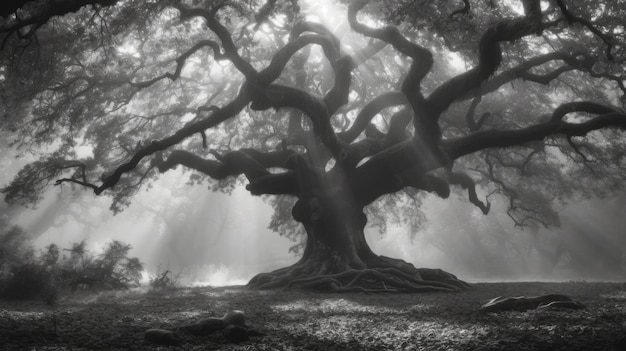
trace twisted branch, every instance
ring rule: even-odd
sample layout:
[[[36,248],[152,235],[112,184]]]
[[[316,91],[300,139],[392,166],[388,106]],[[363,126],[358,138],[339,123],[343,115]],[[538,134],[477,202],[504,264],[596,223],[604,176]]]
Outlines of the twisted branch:
[[[451,139],[444,141],[444,149],[451,160],[488,148],[500,148],[521,145],[528,142],[542,140],[550,136],[562,135],[567,137],[578,136],[584,136],[592,131],[604,128],[626,128],[626,114],[598,104],[586,102],[565,103],[555,110],[551,119],[543,123],[516,130],[496,130],[480,131],[465,137]],[[573,112],[587,112],[601,115],[581,123],[572,123],[561,120],[566,114]]]

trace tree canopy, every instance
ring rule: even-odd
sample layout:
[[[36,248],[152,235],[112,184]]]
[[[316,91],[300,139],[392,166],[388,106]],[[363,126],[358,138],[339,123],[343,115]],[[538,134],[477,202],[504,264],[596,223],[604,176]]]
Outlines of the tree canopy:
[[[208,181],[213,188],[229,189],[242,174],[252,195],[280,195],[270,201],[278,208],[272,226],[278,230],[294,232],[294,222],[287,221],[288,210],[308,235],[302,258],[295,266],[255,277],[250,284],[257,287],[289,286],[338,290],[455,290],[466,285],[448,273],[415,268],[408,264],[372,253],[361,233],[368,220],[383,227],[387,218],[418,224],[422,218],[416,207],[428,192],[447,198],[451,191],[466,191],[468,200],[487,215],[493,196],[507,198],[509,215],[516,225],[549,226],[559,223],[553,204],[582,196],[606,194],[623,187],[626,145],[623,141],[625,93],[624,1],[587,1],[368,1],[318,2],[306,1],[136,1],[14,0],[0,13],[2,102],[5,113],[0,127],[17,149],[42,156],[24,167],[2,191],[8,203],[35,203],[50,184],[82,186],[113,197],[112,209],[119,212],[142,185],[149,184],[158,174],[178,166],[193,170],[192,181]]]

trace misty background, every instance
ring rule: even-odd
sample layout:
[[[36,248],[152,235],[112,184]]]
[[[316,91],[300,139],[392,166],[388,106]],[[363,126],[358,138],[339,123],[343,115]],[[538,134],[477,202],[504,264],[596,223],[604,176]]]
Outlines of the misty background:
[[[288,250],[298,243],[267,229],[273,210],[262,198],[252,196],[240,185],[230,195],[208,190],[206,185],[188,185],[182,170],[166,172],[151,187],[141,191],[126,210],[116,216],[109,209],[110,199],[105,196],[96,196],[90,191],[69,186],[53,187],[35,208],[9,207],[3,201],[0,205],[0,215],[9,223],[21,226],[31,237],[32,244],[39,250],[54,242],[62,249],[70,248],[71,244],[85,240],[90,251],[96,254],[114,239],[133,245],[129,256],[138,257],[145,265],[146,277],[169,269],[184,284],[209,285],[225,285],[244,284],[255,274],[284,267],[297,261],[298,255]],[[389,226],[383,234],[371,227],[366,230],[367,241],[376,253],[405,260],[419,267],[436,267],[449,271],[468,281],[546,280],[619,280],[624,278],[626,269],[626,194],[618,193],[606,199],[588,199],[557,208],[561,219],[560,228],[515,228],[506,213],[506,204],[502,199],[496,200],[489,215],[484,215],[460,195],[453,193],[448,200],[428,195],[421,210],[427,219],[420,230],[414,231],[400,224]],[[29,157],[18,158],[4,147],[1,162],[5,166],[0,174],[0,185],[5,186]]]

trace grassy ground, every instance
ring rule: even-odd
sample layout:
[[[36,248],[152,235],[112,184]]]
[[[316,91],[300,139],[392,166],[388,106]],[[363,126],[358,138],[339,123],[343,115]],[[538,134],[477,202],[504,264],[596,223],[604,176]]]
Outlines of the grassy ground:
[[[570,282],[566,283],[493,283],[475,284],[472,290],[460,293],[406,294],[318,294],[288,291],[249,291],[242,287],[212,288],[194,288],[165,291],[87,294],[83,293],[61,300],[54,309],[39,301],[21,302],[0,302],[0,350],[313,350],[604,350],[626,350],[626,283],[606,283]],[[227,344],[220,333],[204,337],[184,336],[184,345],[175,347],[149,345],[144,340],[144,331],[150,328],[173,329],[201,318],[220,315],[231,309],[243,310],[249,324],[265,334],[240,344]],[[480,305],[497,296],[540,295],[549,293],[565,294],[585,304],[587,309],[489,313],[479,312]]]

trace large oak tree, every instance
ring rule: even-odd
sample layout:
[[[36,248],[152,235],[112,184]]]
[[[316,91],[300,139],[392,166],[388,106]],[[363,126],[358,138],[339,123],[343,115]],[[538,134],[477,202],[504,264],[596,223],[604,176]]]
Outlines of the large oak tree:
[[[179,166],[196,171],[193,180],[208,178],[214,188],[230,187],[242,174],[252,195],[277,195],[275,228],[293,230],[284,220],[285,207],[307,233],[302,257],[295,265],[254,277],[248,285],[257,288],[287,287],[341,291],[454,291],[468,286],[451,274],[435,269],[418,269],[406,262],[374,254],[365,240],[364,231],[369,216],[379,222],[384,215],[406,219],[419,214],[412,206],[428,191],[446,199],[454,189],[465,189],[470,202],[487,215],[491,203],[478,193],[501,194],[508,200],[508,212],[516,225],[555,224],[559,220],[548,204],[582,194],[604,194],[621,186],[623,180],[626,116],[621,106],[624,98],[624,4],[620,1],[579,2],[526,0],[520,1],[350,1],[338,6],[349,27],[340,32],[312,20],[302,9],[308,1],[135,1],[13,0],[0,12],[3,54],[0,70],[5,113],[2,128],[22,151],[44,154],[40,159],[25,166],[3,191],[8,203],[36,202],[49,184],[79,185],[113,197],[113,210],[120,210],[137,190],[163,172]]]

